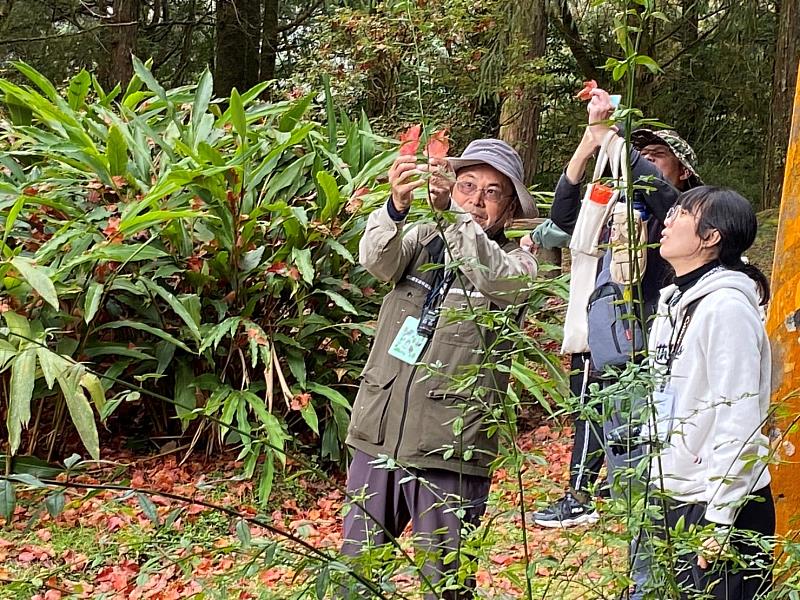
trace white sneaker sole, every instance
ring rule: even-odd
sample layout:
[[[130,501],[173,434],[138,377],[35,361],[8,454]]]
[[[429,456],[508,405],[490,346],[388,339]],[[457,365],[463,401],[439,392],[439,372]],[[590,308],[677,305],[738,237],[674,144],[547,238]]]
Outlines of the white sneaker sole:
[[[590,513],[585,513],[577,517],[559,521],[557,520],[534,520],[534,523],[542,527],[551,528],[568,528],[586,524],[595,524],[599,519],[599,515],[595,510]]]

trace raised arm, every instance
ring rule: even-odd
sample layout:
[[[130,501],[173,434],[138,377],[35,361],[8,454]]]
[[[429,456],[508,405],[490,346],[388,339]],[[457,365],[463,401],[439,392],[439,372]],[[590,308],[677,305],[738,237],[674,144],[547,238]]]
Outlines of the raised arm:
[[[455,221],[445,229],[445,239],[450,252],[449,258],[458,262],[460,271],[473,285],[477,290],[496,304],[503,306],[524,301],[525,297],[524,291],[529,285],[528,277],[536,277],[538,266],[532,254],[520,247],[508,252],[487,236],[483,229],[474,222],[469,214],[462,212],[453,205],[451,209],[456,215]]]
[[[414,155],[400,155],[393,163],[388,173],[389,181],[391,185],[391,195],[386,204],[369,215],[365,231],[359,243],[359,261],[374,276],[383,281],[396,281],[401,277],[414,253],[418,243],[416,227],[403,236],[405,222],[413,197],[414,190],[425,184],[424,180],[416,178],[422,171],[419,169]]]
[[[591,132],[587,127],[579,144],[569,162],[557,185],[551,210],[551,219],[559,228],[569,234],[573,232],[580,208],[581,200],[580,184],[584,176],[586,166],[598,147]]]

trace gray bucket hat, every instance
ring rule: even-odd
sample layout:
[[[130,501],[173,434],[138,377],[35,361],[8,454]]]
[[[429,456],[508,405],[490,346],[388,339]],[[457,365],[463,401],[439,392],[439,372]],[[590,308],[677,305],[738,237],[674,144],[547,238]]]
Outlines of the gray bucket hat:
[[[673,130],[661,130],[639,129],[631,132],[631,144],[638,150],[650,145],[666,145],[678,159],[684,167],[688,169],[691,175],[688,182],[691,187],[695,187],[704,184],[696,171],[697,157],[691,146]]]
[[[479,164],[487,164],[509,178],[514,186],[518,203],[515,218],[534,218],[538,216],[538,210],[533,199],[522,180],[524,171],[521,158],[517,151],[504,141],[492,138],[475,140],[470,143],[459,158],[447,158],[452,170],[457,171],[462,168]]]

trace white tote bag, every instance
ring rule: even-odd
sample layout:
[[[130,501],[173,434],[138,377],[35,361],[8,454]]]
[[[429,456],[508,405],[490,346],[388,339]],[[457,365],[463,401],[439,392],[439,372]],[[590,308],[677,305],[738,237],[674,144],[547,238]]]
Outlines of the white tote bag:
[[[600,236],[609,219],[616,204],[621,190],[625,188],[623,172],[628,172],[628,163],[624,140],[611,130],[604,139],[599,151],[594,171],[592,183],[588,186],[583,199],[570,245],[571,257],[571,268],[569,298],[564,327],[564,338],[561,350],[563,354],[588,352],[588,330],[587,307],[589,297],[594,289],[598,266],[598,261],[605,251],[600,245]],[[604,183],[599,182],[607,165],[611,170],[611,180]]]

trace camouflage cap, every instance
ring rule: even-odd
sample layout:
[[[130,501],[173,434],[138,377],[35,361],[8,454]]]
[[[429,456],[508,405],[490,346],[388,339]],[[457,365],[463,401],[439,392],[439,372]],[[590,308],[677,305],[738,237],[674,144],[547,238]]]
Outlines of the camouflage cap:
[[[661,130],[639,129],[631,133],[631,143],[638,150],[650,145],[667,145],[684,167],[688,169],[691,174],[688,182],[692,188],[704,184],[696,171],[697,158],[695,153],[691,146],[673,130]]]

